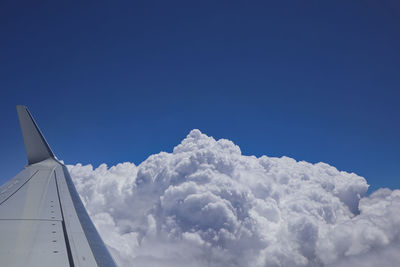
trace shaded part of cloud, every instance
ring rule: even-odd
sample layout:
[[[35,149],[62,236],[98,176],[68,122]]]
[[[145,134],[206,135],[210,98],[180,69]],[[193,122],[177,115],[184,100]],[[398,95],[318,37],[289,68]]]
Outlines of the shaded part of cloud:
[[[194,130],[170,153],[163,152],[151,156],[138,166],[132,163],[123,163],[109,168],[104,164],[95,169],[90,165],[83,166],[79,164],[68,167],[81,197],[100,233],[120,266],[352,266],[358,262],[381,262],[382,267],[400,263],[396,250],[399,246],[399,226],[400,190],[380,189],[369,197],[364,197],[368,187],[365,179],[355,174],[342,172],[324,163],[311,164],[303,161],[299,162],[287,157],[277,158],[263,156],[259,158],[242,155],[239,147],[226,139],[216,140],[203,134],[198,130]]]

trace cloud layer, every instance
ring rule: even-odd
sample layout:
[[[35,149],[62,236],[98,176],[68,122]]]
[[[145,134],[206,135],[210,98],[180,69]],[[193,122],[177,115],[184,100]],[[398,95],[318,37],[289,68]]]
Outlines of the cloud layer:
[[[108,168],[104,163],[95,169],[90,165],[69,165],[69,170],[84,203],[105,242],[120,266],[349,266],[396,266],[400,264],[400,190],[381,189],[365,198],[368,185],[364,178],[352,173],[346,173],[324,163],[311,164],[303,161],[299,162],[287,157],[280,158],[244,156],[237,145],[226,139],[216,140],[203,134],[198,130],[194,130],[170,153],[163,152],[151,156],[138,166],[132,163],[124,163]]]

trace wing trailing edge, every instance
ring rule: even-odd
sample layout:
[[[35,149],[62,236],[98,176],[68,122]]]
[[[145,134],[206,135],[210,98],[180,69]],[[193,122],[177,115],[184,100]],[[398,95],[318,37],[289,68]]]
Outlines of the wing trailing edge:
[[[49,158],[55,158],[54,154],[49,146],[34,120],[29,111],[25,106],[19,105],[17,107],[17,111],[26,151],[29,165],[40,162]]]

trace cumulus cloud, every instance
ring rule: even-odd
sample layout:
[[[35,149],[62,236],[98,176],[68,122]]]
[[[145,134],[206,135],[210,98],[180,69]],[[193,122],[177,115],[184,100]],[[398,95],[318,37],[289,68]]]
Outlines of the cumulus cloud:
[[[400,264],[400,190],[381,189],[366,198],[368,184],[364,178],[352,173],[343,172],[325,163],[312,164],[285,157],[280,158],[245,156],[237,145],[226,139],[217,140],[193,129],[186,138],[170,153],[163,152],[153,155],[137,166],[133,163],[123,163],[110,167],[103,164],[94,169],[91,165],[68,165],[69,170],[79,193],[90,215],[119,266],[348,266],[395,266]]]

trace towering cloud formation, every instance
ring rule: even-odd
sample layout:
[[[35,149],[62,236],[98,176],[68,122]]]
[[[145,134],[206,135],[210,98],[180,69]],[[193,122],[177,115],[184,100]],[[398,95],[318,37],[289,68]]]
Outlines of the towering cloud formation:
[[[240,148],[228,140],[222,139],[217,141],[203,134],[198,130],[194,130],[170,153],[163,152],[151,156],[138,166],[131,163],[123,163],[109,168],[104,164],[95,169],[90,165],[68,166],[81,197],[99,231],[120,266],[368,266],[398,266],[400,262],[400,190],[381,189],[365,198],[368,187],[365,179],[352,173],[342,172],[333,167],[323,163],[312,164],[285,157],[279,158],[245,156],[241,154]]]

